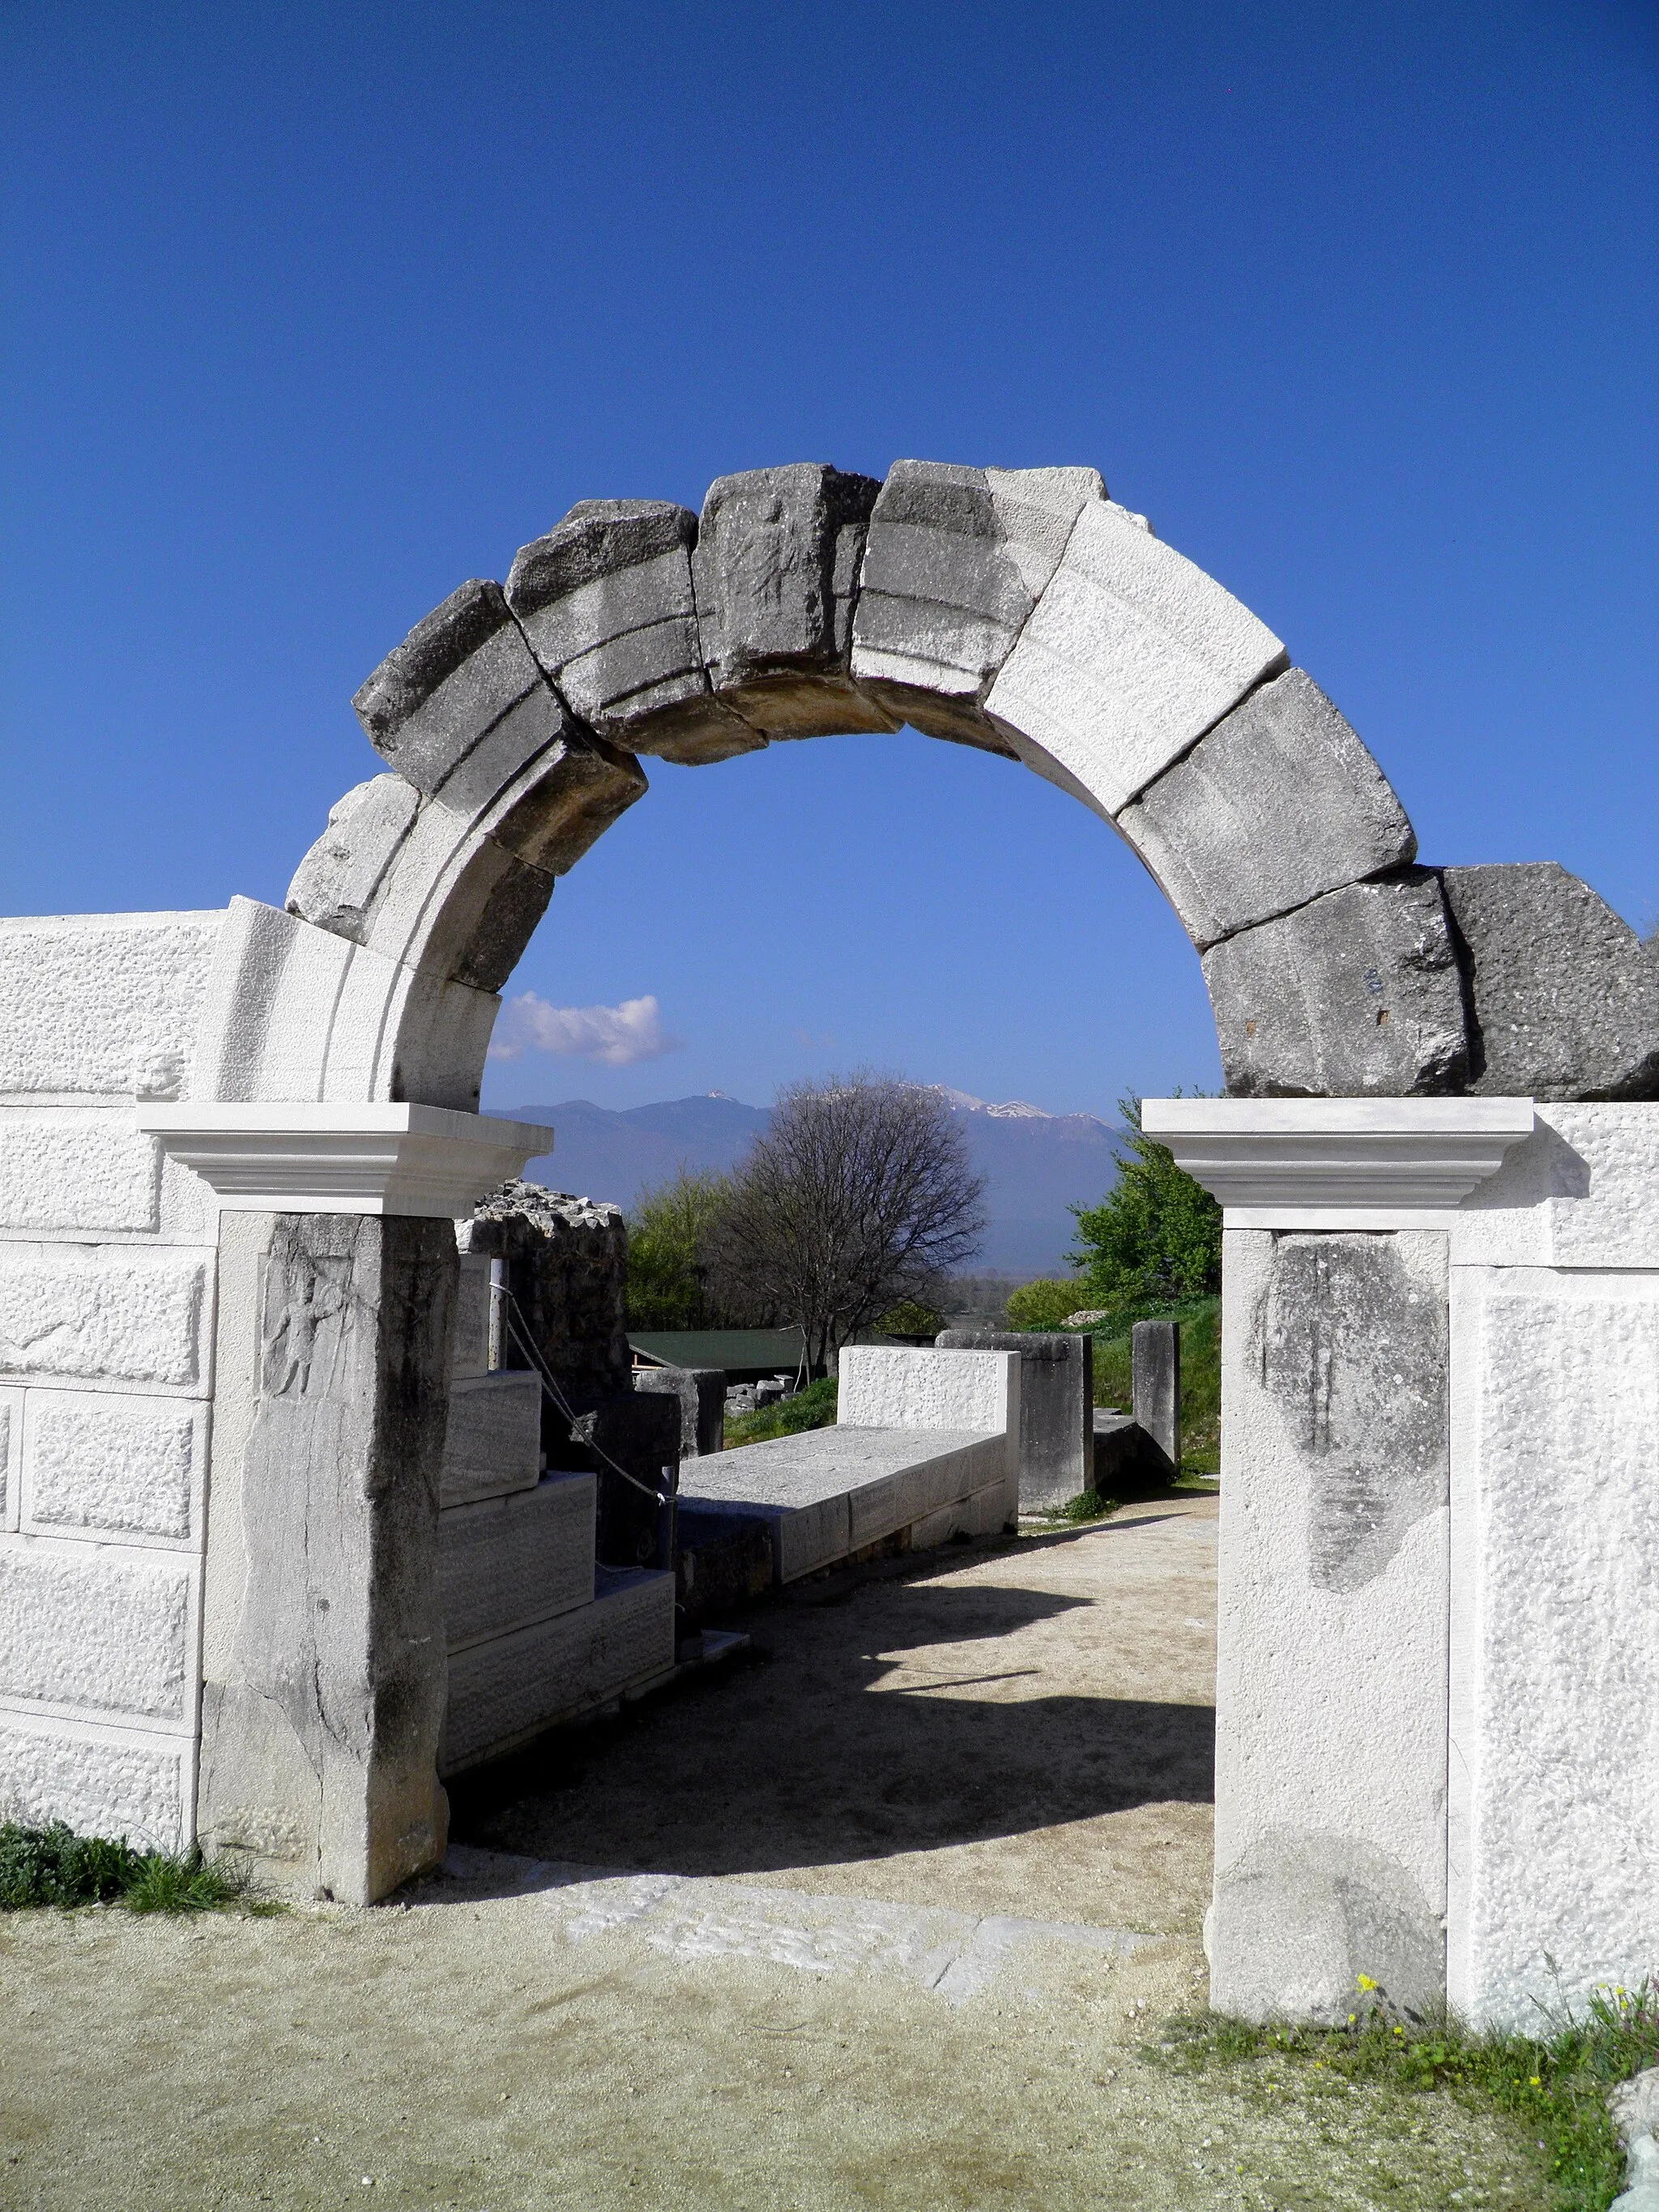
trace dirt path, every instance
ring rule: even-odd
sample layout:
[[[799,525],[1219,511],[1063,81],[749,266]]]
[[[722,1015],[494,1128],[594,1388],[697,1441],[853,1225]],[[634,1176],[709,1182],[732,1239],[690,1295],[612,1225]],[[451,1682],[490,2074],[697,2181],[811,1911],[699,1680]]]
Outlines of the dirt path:
[[[1291,2079],[1177,2075],[1143,2055],[1159,2017],[1202,2002],[1198,1918],[1207,1882],[1213,1504],[1182,1499],[1091,1528],[801,1591],[757,1617],[763,1658],[724,1682],[715,1676],[457,1796],[457,1873],[368,1913],[319,1906],[271,1919],[137,1921],[116,1912],[0,1920],[0,2204],[61,2211],[392,2203],[475,2212],[648,2206],[722,2212],[984,2212],[1193,2208],[1528,2206],[1540,2200],[1516,2148],[1440,2100],[1409,2108]]]

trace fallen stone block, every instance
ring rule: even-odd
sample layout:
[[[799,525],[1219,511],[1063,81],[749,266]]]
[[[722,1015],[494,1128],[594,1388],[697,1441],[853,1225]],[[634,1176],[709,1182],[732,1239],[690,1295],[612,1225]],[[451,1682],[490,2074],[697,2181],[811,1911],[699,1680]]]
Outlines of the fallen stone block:
[[[940,1333],[934,1341],[940,1347],[1013,1353],[1019,1361],[1018,1481],[1019,1508],[1034,1512],[1053,1509],[1093,1486],[1094,1458],[1091,1423],[1092,1399],[1092,1339],[1085,1334],[952,1329]]]
[[[1203,956],[1204,974],[1218,1030],[1226,1090],[1242,1096],[1402,1096],[1445,1093],[1460,1088],[1468,1065],[1462,994],[1437,881],[1431,871],[1417,870],[1389,880],[1347,886],[1289,915],[1225,939]]]
[[[1398,800],[1358,737],[1304,672],[1293,668],[1255,690],[1188,753],[1148,786],[1118,817],[1118,827],[1150,869],[1199,950],[1352,882],[1412,862],[1416,838]]]
[[[472,1645],[449,1662],[449,1697],[438,1763],[442,1777],[516,1747],[546,1729],[670,1675],[675,1662],[674,1577],[665,1572],[611,1573],[599,1569],[593,1601],[526,1628]]]
[[[542,1390],[538,1377],[528,1369],[501,1370],[452,1381],[441,1481],[441,1502],[445,1508],[534,1487],[542,1468]]]
[[[692,764],[726,758],[764,745],[765,737],[713,696],[702,653],[690,558],[697,532],[697,518],[672,502],[653,501],[580,501],[550,533],[519,550],[509,574],[506,597],[542,667],[577,714],[603,737],[627,748]]]
[[[1553,862],[1445,868],[1440,877],[1468,983],[1472,1010],[1469,1090],[1480,1093],[1565,1100],[1642,1100],[1659,1097],[1659,960],[1589,887]]]
[[[551,1474],[528,1489],[482,1502],[447,1507],[439,1515],[438,1569],[447,1648],[452,1654],[476,1642],[548,1619],[591,1601],[593,1588],[595,1499],[593,1478],[585,1474]]]
[[[1282,643],[1222,586],[1110,502],[1097,500],[1083,506],[1058,567],[990,690],[985,710],[1030,766],[1045,753],[1114,817],[1262,678],[1285,665]]]
[[[678,1508],[677,1577],[684,1626],[691,1629],[732,1613],[765,1593],[773,1585],[774,1571],[770,1524],[757,1516],[682,1499]]]
[[[895,718],[927,733],[1015,757],[1014,750],[980,710],[988,690],[1057,567],[1080,510],[1105,497],[1097,471],[1085,468],[1007,471],[905,460],[890,468],[872,513],[853,627],[852,678]]]
[[[488,804],[516,772],[555,740],[579,737],[510,613],[499,585],[471,579],[421,622],[360,687],[351,703],[372,744],[405,781],[428,796],[441,794],[451,810],[470,816]]]
[[[899,723],[861,693],[850,681],[852,615],[871,510],[881,487],[876,480],[815,464],[794,464],[722,477],[709,487],[700,519],[692,565],[702,652],[715,696],[757,728],[774,736],[896,730]]]

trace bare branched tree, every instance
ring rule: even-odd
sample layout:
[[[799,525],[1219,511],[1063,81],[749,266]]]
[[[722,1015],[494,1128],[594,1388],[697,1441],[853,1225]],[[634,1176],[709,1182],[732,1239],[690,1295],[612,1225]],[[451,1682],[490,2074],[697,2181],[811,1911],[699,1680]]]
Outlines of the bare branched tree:
[[[939,1094],[867,1071],[782,1090],[769,1126],[740,1166],[708,1242],[712,1279],[730,1304],[770,1309],[801,1326],[812,1365],[830,1365],[849,1336],[904,1297],[926,1298],[940,1277],[976,1252],[983,1230],[982,1179],[974,1175],[965,1139]]]

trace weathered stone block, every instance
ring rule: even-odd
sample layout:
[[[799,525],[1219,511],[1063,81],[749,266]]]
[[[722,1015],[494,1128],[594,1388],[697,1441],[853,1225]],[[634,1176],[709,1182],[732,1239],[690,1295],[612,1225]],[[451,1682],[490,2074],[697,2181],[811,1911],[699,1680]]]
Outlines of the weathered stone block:
[[[180,1725],[187,1720],[191,1688],[188,1634],[191,1568],[185,1559],[23,1537],[0,1549],[0,1696],[122,1713]]]
[[[185,1390],[198,1383],[202,1371],[200,1338],[205,1279],[205,1261],[198,1254],[134,1248],[0,1243],[0,1373],[155,1383]]]
[[[895,717],[931,734],[1007,753],[1011,748],[979,709],[1060,560],[1081,509],[1105,496],[1097,472],[1091,469],[991,470],[902,460],[890,468],[872,514],[854,618],[854,681]]]
[[[683,1462],[724,1449],[726,1374],[721,1369],[634,1369],[631,1380],[634,1390],[671,1395],[677,1400],[681,1410],[680,1458]]]
[[[1223,1389],[1215,1901],[1210,1935],[1212,2003],[1243,2016],[1346,2018],[1361,1972],[1382,1983],[1393,2002],[1417,2008],[1443,1993],[1449,1508],[1447,1245],[1440,1234],[1286,1234],[1229,1230],[1225,1237]]]
[[[473,1645],[452,1659],[441,1767],[446,1776],[523,1741],[542,1729],[580,1715],[670,1674],[675,1662],[674,1577],[666,1572],[609,1573],[599,1570],[593,1602],[504,1637]]]
[[[542,1458],[542,1386],[534,1372],[524,1368],[454,1379],[451,1386],[441,1474],[441,1502],[447,1508],[535,1486],[539,1479]]]
[[[1445,868],[1440,877],[1468,981],[1472,1010],[1469,1088],[1475,1092],[1556,1099],[1652,1099],[1659,1097],[1659,960],[1592,890],[1553,862]]]
[[[104,1109],[53,1109],[0,1110],[0,1227],[13,1230],[155,1231],[158,1225],[161,1176],[159,1152],[154,1140],[133,1130],[125,1116]]]
[[[1016,1486],[1006,1480],[939,1509],[913,1523],[909,1530],[909,1547],[919,1552],[958,1539],[993,1536],[1018,1523],[1019,1504]]]
[[[986,699],[988,715],[1006,729],[1048,755],[1114,816],[1286,657],[1280,641],[1223,587],[1111,503],[1097,500],[1083,506],[1062,558]]]
[[[705,497],[692,563],[702,652],[715,695],[768,734],[799,736],[854,730],[893,731],[898,724],[857,690],[849,679],[853,610],[870,513],[880,487],[875,480],[812,463],[758,470],[716,480]]]
[[[460,1250],[459,1279],[452,1334],[452,1381],[484,1376],[489,1369],[491,1290],[490,1255],[464,1249]]]
[[[136,1848],[179,1851],[191,1841],[188,1747],[182,1741],[126,1730],[112,1731],[61,1719],[34,1719],[9,1712],[0,1717],[0,1819],[33,1826],[59,1820],[80,1833],[113,1838],[125,1836]]]
[[[419,623],[358,690],[352,704],[372,744],[404,780],[425,794],[441,794],[453,811],[471,816],[489,802],[509,778],[552,742],[575,738],[564,708],[544,677],[510,612],[498,584],[471,579]]]
[[[1181,1456],[1180,1398],[1180,1346],[1178,1324],[1172,1320],[1146,1320],[1132,1325],[1132,1398],[1134,1420],[1164,1470],[1173,1474],[1179,1467]]]
[[[713,698],[702,653],[690,562],[697,518],[670,501],[592,501],[578,503],[552,532],[520,550],[509,574],[506,595],[539,662],[577,714],[602,735],[628,749],[693,763],[716,760],[760,747],[766,740],[738,715]]]
[[[674,1495],[678,1478],[680,1413],[677,1399],[629,1391],[575,1407],[576,1418],[564,1435],[550,1438],[550,1462],[556,1467],[591,1468],[597,1480],[596,1546],[599,1560],[611,1569],[665,1566],[672,1560]],[[551,1425],[564,1426],[556,1414]]]
[[[1011,1354],[1018,1361],[1018,1503],[1025,1510],[1037,1512],[1054,1508],[1095,1486],[1092,1431],[1092,1340],[1088,1335],[954,1329],[942,1332],[935,1341],[940,1346]]]
[[[410,1217],[275,1216],[250,1322],[259,1352],[254,1397],[239,1467],[214,1469],[216,1513],[234,1510],[241,1540],[236,1583],[222,1585],[203,1695],[202,1829],[211,1845],[251,1850],[283,1886],[368,1903],[442,1856],[447,1813],[434,1768],[445,1694],[443,1623],[436,1577],[439,1486],[456,1249],[452,1224]]]
[[[595,1547],[595,1491],[593,1477],[581,1473],[550,1475],[532,1488],[484,1502],[445,1508],[440,1516],[438,1565],[448,1650],[452,1654],[472,1643],[547,1619],[592,1600]]]
[[[0,1389],[0,1532],[16,1529],[20,1517],[21,1463],[24,1393],[19,1389]]]
[[[630,1389],[631,1358],[623,1316],[627,1261],[626,1228],[620,1207],[514,1180],[483,1201],[457,1234],[464,1254],[506,1259],[516,1322],[526,1331],[568,1401],[575,1406],[623,1394]]]
[[[27,1522],[33,1527],[59,1531],[88,1530],[149,1536],[183,1542],[200,1534],[196,1518],[204,1455],[205,1407],[153,1398],[128,1398],[104,1393],[31,1390],[27,1395],[24,1470]]]
[[[1346,887],[1285,916],[1227,938],[1203,956],[1228,1091],[1244,1096],[1404,1096],[1446,1092],[1460,1087],[1468,1066],[1462,994],[1437,881],[1427,870],[1405,877]]]
[[[0,921],[0,1096],[133,1096],[169,1099],[187,1096],[196,1024],[224,913],[221,911]]]
[[[1293,668],[1255,690],[1188,753],[1149,785],[1118,817],[1118,827],[1148,866],[1200,951],[1229,934],[1282,914],[1352,881],[1409,863],[1416,857],[1416,838],[1398,800],[1358,737],[1304,672]]]
[[[1011,1346],[971,1350],[852,1346],[845,1349],[839,1365],[837,1420],[840,1427],[972,1431],[997,1435],[1018,1434],[1019,1429],[1021,1368]]]
[[[392,861],[413,824],[420,803],[420,793],[401,776],[387,773],[353,787],[331,809],[326,829],[304,856],[288,889],[286,910],[334,934],[366,943],[370,911]]]
[[[1475,1536],[1454,1587],[1454,1872],[1449,1948],[1451,2001],[1477,2020],[1528,2033],[1541,2003],[1580,2006],[1597,1985],[1637,1986],[1659,1948],[1659,1848],[1651,1810],[1659,1795],[1659,1519],[1653,1511],[1659,1463],[1659,1282],[1654,1275],[1506,1269],[1476,1275],[1468,1353],[1471,1401],[1468,1455],[1457,1472],[1459,1518]]]

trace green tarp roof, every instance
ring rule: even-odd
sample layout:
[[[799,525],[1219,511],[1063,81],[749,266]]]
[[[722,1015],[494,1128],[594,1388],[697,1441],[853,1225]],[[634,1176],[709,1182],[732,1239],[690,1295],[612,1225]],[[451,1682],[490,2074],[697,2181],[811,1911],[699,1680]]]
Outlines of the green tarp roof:
[[[648,1360],[687,1368],[716,1368],[732,1370],[794,1371],[799,1366],[805,1348],[799,1328],[775,1328],[629,1333],[630,1348]]]

